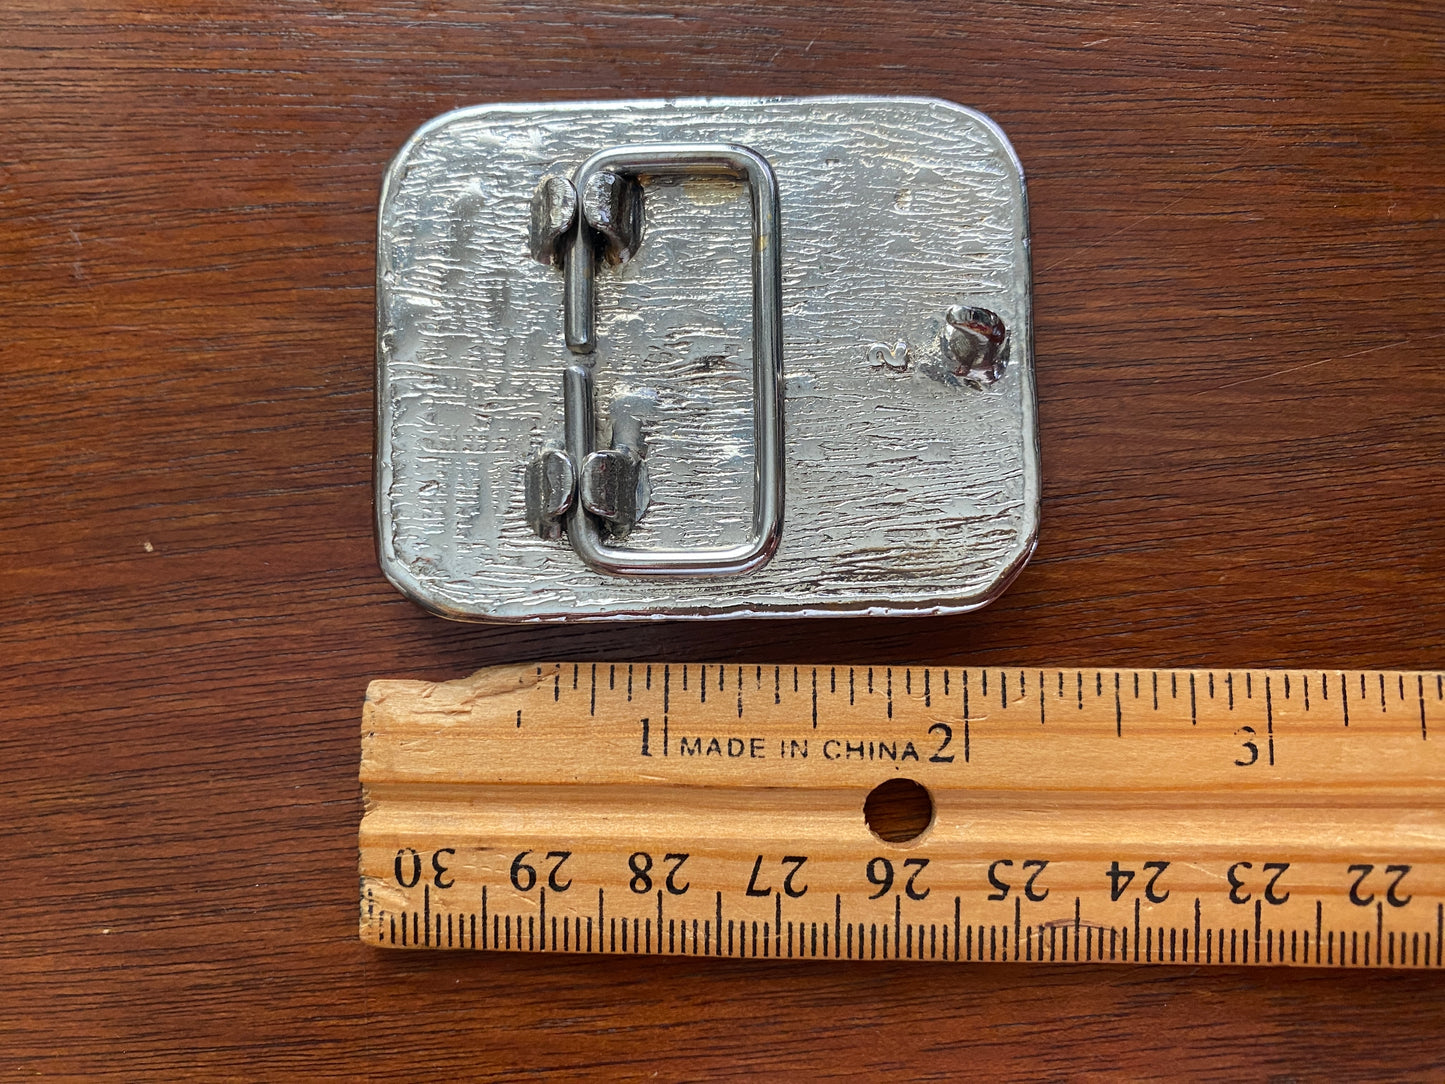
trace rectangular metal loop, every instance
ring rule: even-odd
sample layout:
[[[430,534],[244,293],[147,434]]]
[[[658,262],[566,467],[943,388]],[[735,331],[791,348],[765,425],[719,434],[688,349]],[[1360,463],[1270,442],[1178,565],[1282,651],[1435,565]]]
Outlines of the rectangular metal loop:
[[[781,272],[778,193],[775,176],[765,157],[738,144],[662,143],[616,146],[594,154],[577,170],[573,186],[582,193],[592,177],[605,171],[626,175],[730,175],[746,182],[751,196],[753,232],[751,256],[753,300],[752,309],[754,480],[752,523],[747,539],[733,546],[698,549],[642,549],[610,545],[581,501],[574,502],[567,516],[567,536],[575,552],[593,569],[619,576],[716,576],[745,574],[765,564],[776,549],[781,535],[784,494]],[[591,231],[579,220],[566,262],[565,313],[568,343],[594,343],[596,252]],[[569,364],[564,381],[566,449],[579,469],[593,452],[596,435],[591,351],[584,362]]]

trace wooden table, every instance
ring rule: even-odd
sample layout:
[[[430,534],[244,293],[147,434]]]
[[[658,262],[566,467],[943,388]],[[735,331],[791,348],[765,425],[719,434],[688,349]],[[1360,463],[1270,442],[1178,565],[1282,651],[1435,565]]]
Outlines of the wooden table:
[[[105,1075],[518,1077],[529,1073],[939,1075],[1399,1075],[1441,1071],[1445,990],[1435,974],[1162,968],[806,964],[373,952],[355,937],[358,716],[372,676],[452,677],[489,663],[537,658],[1445,668],[1445,331],[1445,49],[1438,4],[1016,4],[820,3],[374,3],[366,16],[323,0],[284,13],[258,1],[9,0],[0,19],[0,295],[4,300],[0,634],[0,821],[8,828],[0,877],[0,1072]],[[1001,602],[969,618],[512,629],[453,625],[419,612],[379,576],[371,536],[374,203],[383,165],[417,124],[447,108],[486,101],[698,94],[912,93],[950,97],[989,112],[1011,136],[1030,174],[1045,492],[1038,556]]]

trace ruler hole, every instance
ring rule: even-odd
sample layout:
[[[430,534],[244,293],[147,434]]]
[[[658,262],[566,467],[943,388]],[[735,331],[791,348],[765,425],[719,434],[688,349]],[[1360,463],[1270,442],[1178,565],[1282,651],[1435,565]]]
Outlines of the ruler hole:
[[[881,841],[896,843],[909,842],[921,836],[933,822],[934,806],[928,790],[916,781],[905,778],[895,778],[886,781],[873,789],[864,801],[863,813],[868,829]]]

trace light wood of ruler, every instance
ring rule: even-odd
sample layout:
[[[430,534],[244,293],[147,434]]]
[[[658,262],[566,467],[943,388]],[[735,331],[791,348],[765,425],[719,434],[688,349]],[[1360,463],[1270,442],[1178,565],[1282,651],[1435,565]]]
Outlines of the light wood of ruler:
[[[360,937],[377,946],[810,958],[1205,963],[1442,967],[1445,951],[1445,674],[1408,672],[1073,670],[571,663],[494,668],[448,684],[377,680],[368,690],[363,726]],[[881,842],[863,820],[870,789],[893,777],[913,778],[931,792],[935,821],[917,840]]]

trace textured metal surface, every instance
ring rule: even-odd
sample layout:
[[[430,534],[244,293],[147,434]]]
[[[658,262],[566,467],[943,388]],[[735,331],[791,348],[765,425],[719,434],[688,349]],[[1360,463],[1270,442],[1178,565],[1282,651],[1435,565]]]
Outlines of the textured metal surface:
[[[476,107],[439,118],[419,131],[395,159],[384,185],[379,225],[377,513],[382,569],[406,595],[444,616],[482,620],[962,611],[994,598],[1028,557],[1037,530],[1038,494],[1026,214],[1022,175],[1006,140],[985,117],[949,103],[919,99],[819,98],[795,100],[699,100]],[[563,373],[571,358],[563,342],[561,273],[531,256],[531,194],[545,174],[567,174],[596,150],[621,143],[723,141],[748,145],[767,157],[779,180],[782,225],[786,489],[782,541],[770,563],[744,577],[637,580],[590,571],[564,540],[540,539],[527,522],[524,478],[529,458],[563,438]],[[648,182],[646,241],[630,261],[597,277],[598,416],[617,403],[642,423],[652,502],[627,544],[639,548],[706,548],[739,543],[747,536],[754,496],[749,202],[744,186],[726,178]],[[945,345],[946,315],[955,304],[988,309],[1008,328],[1002,378],[989,386],[965,379]]]

